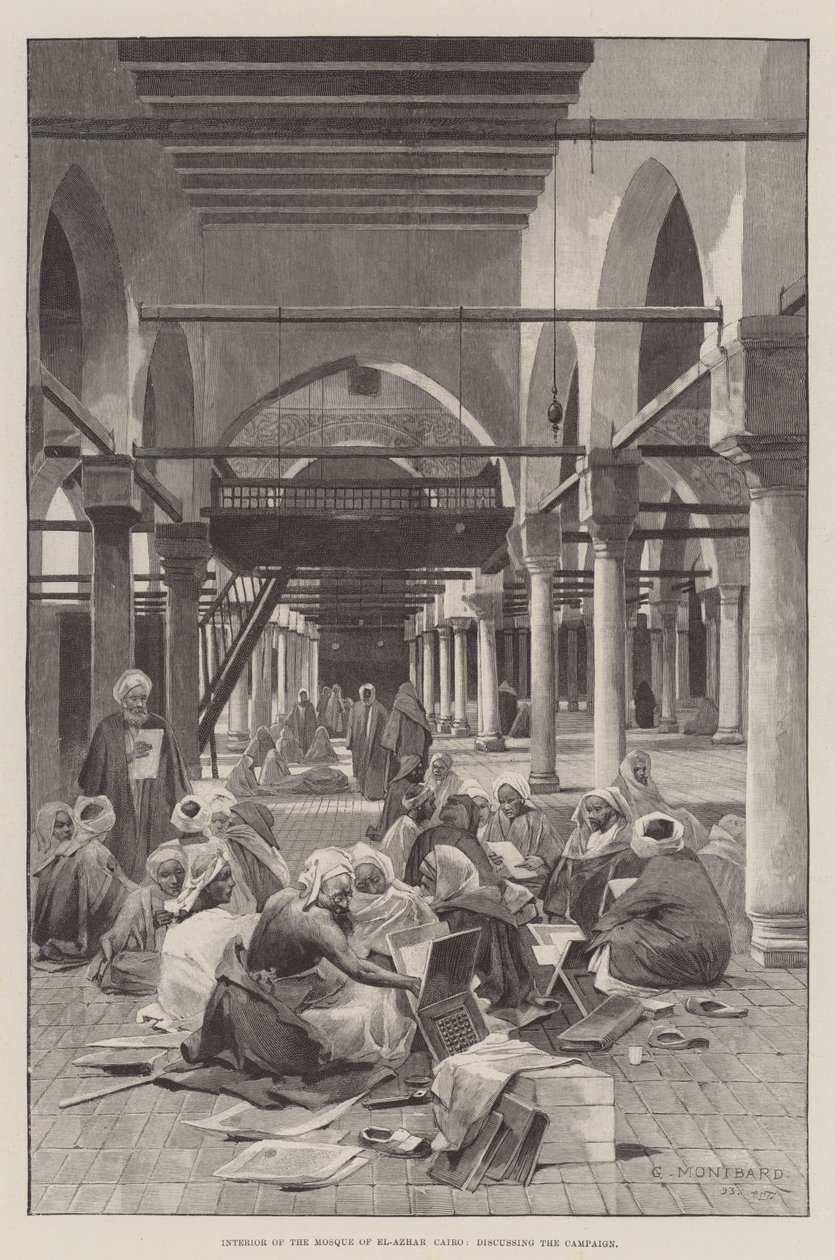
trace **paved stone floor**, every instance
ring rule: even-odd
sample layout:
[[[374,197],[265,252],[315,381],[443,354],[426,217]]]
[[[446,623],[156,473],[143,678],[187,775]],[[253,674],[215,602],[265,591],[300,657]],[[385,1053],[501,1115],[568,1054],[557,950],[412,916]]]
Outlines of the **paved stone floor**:
[[[747,956],[736,956],[716,994],[724,1001],[749,1007],[748,1018],[735,1022],[688,1017],[679,1002],[674,1021],[681,1028],[697,1025],[710,1040],[709,1050],[682,1052],[647,1050],[640,1066],[630,1066],[623,1040],[609,1053],[582,1057],[615,1078],[617,1162],[539,1167],[529,1188],[498,1185],[470,1194],[431,1184],[423,1162],[375,1158],[359,1174],[334,1188],[297,1194],[253,1184],[225,1184],[211,1174],[234,1154],[235,1146],[183,1123],[226,1108],[236,1100],[148,1085],[61,1112],[57,1104],[90,1083],[71,1062],[94,1039],[137,1033],[134,1015],[142,1002],[104,996],[78,972],[49,975],[33,972],[31,982],[31,1209],[35,1214],[404,1215],[800,1215],[806,1213],[806,973],[798,970],[764,971]],[[652,751],[654,777],[671,802],[687,804],[709,825],[729,810],[744,811],[745,748],[714,748],[709,740],[630,731],[629,745]],[[274,807],[282,849],[294,874],[311,848],[360,840],[381,809],[351,792],[337,797],[285,800]],[[558,757],[563,792],[541,800],[563,832],[581,792],[592,785],[591,725],[584,714],[560,713]],[[487,784],[500,767],[528,765],[524,741],[495,756],[474,753],[471,741],[443,740],[461,770]],[[546,1050],[559,1049],[554,1037],[572,1020],[563,1011],[526,1030],[526,1039]],[[417,1134],[432,1133],[431,1109],[414,1107],[387,1118]],[[369,1112],[358,1106],[338,1123],[350,1134],[368,1123]],[[651,1025],[643,1024],[628,1034],[630,1044],[645,1042]],[[342,765],[350,773],[348,753],[339,748]]]

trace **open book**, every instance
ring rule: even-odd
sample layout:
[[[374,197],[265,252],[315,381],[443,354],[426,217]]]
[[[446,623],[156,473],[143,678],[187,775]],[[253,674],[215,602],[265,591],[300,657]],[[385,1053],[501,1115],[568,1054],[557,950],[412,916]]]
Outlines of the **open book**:
[[[499,858],[505,871],[511,876],[531,879],[532,872],[524,865],[525,859],[521,853],[514,844],[508,841],[488,842],[487,849],[494,855]]]

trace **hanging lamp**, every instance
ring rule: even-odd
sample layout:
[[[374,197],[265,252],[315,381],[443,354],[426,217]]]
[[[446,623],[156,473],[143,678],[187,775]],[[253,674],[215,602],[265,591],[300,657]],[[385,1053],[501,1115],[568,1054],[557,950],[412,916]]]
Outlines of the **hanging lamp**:
[[[547,419],[552,431],[554,441],[559,442],[559,431],[563,416],[563,408],[558,397],[557,374],[557,339],[556,335],[557,285],[557,164],[558,148],[557,127],[555,122],[554,137],[554,156],[553,169],[554,175],[553,200],[553,360],[552,400],[547,410]]]
[[[338,591],[338,578],[335,587],[335,630],[334,639],[331,645],[331,649],[334,653],[340,650],[339,635],[339,614]]]
[[[463,359],[463,307],[459,306],[458,367],[459,371],[458,392],[458,455],[457,478],[457,502],[458,518],[454,524],[454,533],[459,536],[464,534],[466,527],[462,514],[462,423]]]

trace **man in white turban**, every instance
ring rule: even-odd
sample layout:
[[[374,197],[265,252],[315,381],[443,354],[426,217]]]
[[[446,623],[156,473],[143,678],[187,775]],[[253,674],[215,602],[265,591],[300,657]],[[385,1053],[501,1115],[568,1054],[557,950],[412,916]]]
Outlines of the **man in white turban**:
[[[329,847],[309,855],[298,881],[300,887],[283,889],[268,900],[248,947],[228,950],[217,972],[217,985],[206,1009],[200,1033],[183,1046],[183,1056],[191,1063],[219,1062],[248,1072],[277,1077],[310,1071],[325,1062],[398,1062],[407,1054],[413,1023],[401,989],[418,995],[420,980],[389,971],[358,955],[349,942],[355,927],[350,912],[354,889],[354,869],[348,853]]]
[[[173,808],[191,789],[187,770],[171,727],[164,719],[148,711],[148,700],[152,687],[151,680],[141,670],[133,668],[123,672],[113,688],[113,696],[119,710],[101,721],[96,729],[78,779],[81,791],[88,796],[104,795],[111,801],[116,820],[106,843],[128,878],[141,883],[149,853],[170,836],[169,822]]]

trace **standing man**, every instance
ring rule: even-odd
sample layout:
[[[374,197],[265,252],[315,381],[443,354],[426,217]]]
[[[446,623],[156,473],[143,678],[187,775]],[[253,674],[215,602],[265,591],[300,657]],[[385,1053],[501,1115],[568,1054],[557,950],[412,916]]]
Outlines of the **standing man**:
[[[353,705],[350,713],[346,746],[352,753],[354,774],[361,793],[367,800],[381,800],[386,794],[386,752],[381,743],[382,736],[388,715],[384,706],[376,700],[376,689],[370,684],[365,684],[360,690],[360,703]]]
[[[399,687],[383,736],[383,746],[389,754],[387,774],[387,781],[391,782],[404,757],[411,755],[418,757],[424,772],[428,764],[428,753],[432,740],[432,729],[424,708],[411,682],[406,682]]]
[[[87,796],[106,796],[113,806],[116,820],[106,843],[129,879],[142,882],[149,853],[166,840],[170,832],[170,817],[176,803],[192,790],[187,770],[171,727],[164,719],[148,711],[148,698],[152,688],[151,679],[135,667],[124,672],[114,686],[113,695],[120,710],[101,721],[95,730],[88,753],[78,777],[81,792]]]
[[[300,747],[303,756],[307,753],[313,741],[317,727],[317,714],[306,690],[302,689],[298,693],[298,698],[285,723],[285,728],[294,735]]]

